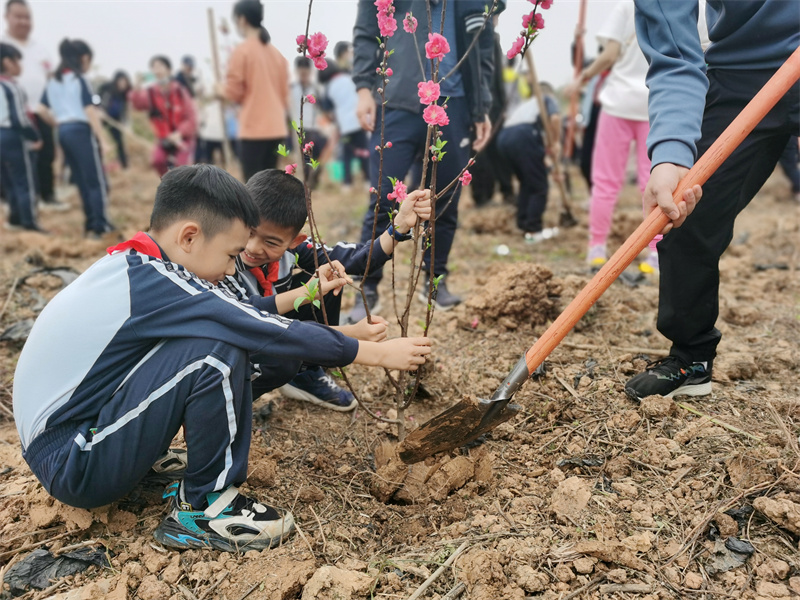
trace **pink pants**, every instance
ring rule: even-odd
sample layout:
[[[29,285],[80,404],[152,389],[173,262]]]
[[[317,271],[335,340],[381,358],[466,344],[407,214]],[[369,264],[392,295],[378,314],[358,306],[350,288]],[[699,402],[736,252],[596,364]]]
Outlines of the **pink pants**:
[[[601,108],[592,159],[592,185],[590,207],[590,246],[605,245],[611,228],[613,212],[626,177],[626,170],[631,142],[636,141],[638,186],[643,194],[649,178],[651,163],[647,155],[646,139],[649,131],[649,122],[630,120],[609,115]],[[655,251],[655,243],[660,240],[660,235],[650,243],[651,250]]]
[[[182,149],[173,155],[171,160],[160,144],[157,142],[154,148],[151,158],[151,164],[161,177],[168,171],[170,167],[190,165],[194,162],[195,146],[195,140],[185,140]]]

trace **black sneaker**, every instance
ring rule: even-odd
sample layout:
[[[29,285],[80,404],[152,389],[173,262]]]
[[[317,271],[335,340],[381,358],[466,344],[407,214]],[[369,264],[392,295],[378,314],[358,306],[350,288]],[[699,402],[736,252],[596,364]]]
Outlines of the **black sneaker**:
[[[156,461],[144,479],[147,484],[158,484],[162,485],[182,479],[188,466],[188,456],[186,450],[177,448],[168,448]]]
[[[370,285],[364,285],[363,289],[367,304],[369,308],[370,314],[378,314],[381,309],[381,306],[377,288]],[[366,318],[366,313],[361,295],[357,293],[355,300],[355,305],[347,317],[346,322],[350,324],[354,324]]]
[[[626,394],[634,401],[639,401],[647,396],[656,395],[667,397],[682,396],[703,396],[711,394],[711,378],[712,362],[696,362],[690,363],[676,356],[671,355],[663,359],[650,363],[644,372],[637,375],[628,381],[625,387]]]
[[[180,483],[176,482],[165,490],[164,498],[171,498],[172,508],[154,533],[155,539],[163,545],[180,549],[197,548],[216,549],[231,552],[245,552],[249,550],[261,550],[273,547],[293,533],[295,526],[292,514],[260,503],[239,493],[234,485],[221,492],[216,492],[207,495],[208,507],[204,510],[197,510],[181,499]]]
[[[291,382],[281,387],[280,392],[286,397],[307,402],[339,412],[345,412],[353,410],[358,403],[350,391],[338,385],[335,380],[320,367],[316,367],[297,374]]]
[[[445,276],[439,282],[434,291],[433,298],[435,306],[438,310],[445,311],[450,310],[462,302],[462,298],[448,291]],[[428,301],[429,282],[426,278],[421,289],[418,294],[419,301],[427,305]]]

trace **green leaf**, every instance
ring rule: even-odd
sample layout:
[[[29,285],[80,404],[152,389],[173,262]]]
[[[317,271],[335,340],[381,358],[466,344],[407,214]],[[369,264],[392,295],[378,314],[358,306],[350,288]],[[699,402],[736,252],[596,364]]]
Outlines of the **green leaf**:
[[[300,307],[306,299],[305,297],[299,297],[295,299],[293,304],[295,312],[296,311],[298,311]]]
[[[298,125],[297,125],[296,121],[292,120],[291,123],[292,130],[299,131]]]
[[[395,50],[394,49],[390,50],[387,54],[387,56],[390,56],[394,54]]]
[[[312,158],[309,163],[314,170],[318,169],[318,168],[320,165],[319,161],[316,161],[318,160]]]
[[[438,288],[438,286],[442,279],[443,279],[444,275],[442,273],[442,275],[435,277],[434,276],[433,283],[434,289]]]
[[[298,266],[299,262],[299,254],[294,254],[294,265],[297,266]]]
[[[289,152],[284,144],[279,144],[278,148],[277,153],[282,156],[285,157],[289,155]]]
[[[318,300],[314,300],[312,303],[314,306],[315,307],[318,309],[320,308],[320,301]]]
[[[393,177],[390,177],[388,178],[392,184],[393,187],[396,186],[398,179]]]

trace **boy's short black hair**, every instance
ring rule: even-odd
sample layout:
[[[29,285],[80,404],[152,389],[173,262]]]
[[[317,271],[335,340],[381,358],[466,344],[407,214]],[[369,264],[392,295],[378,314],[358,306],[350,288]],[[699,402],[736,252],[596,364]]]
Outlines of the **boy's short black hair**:
[[[172,65],[170,60],[167,56],[161,55],[154,55],[150,60],[148,64],[152,67],[153,63],[157,61],[162,63],[171,73],[172,69]]]
[[[22,56],[21,52],[13,45],[4,43],[0,43],[0,72],[3,72],[2,61],[6,59],[17,60],[21,60]]]
[[[351,42],[347,41],[340,41],[335,44],[333,53],[336,60],[339,60],[343,55],[347,53],[351,50],[352,46]]]
[[[7,0],[6,4],[5,5],[5,11],[7,15],[11,7],[15,4],[18,4],[23,6],[28,7],[28,4],[26,0]]]
[[[164,175],[157,190],[150,223],[150,231],[162,231],[180,219],[192,219],[198,221],[205,236],[211,238],[228,227],[235,220],[241,220],[249,229],[259,226],[259,216],[257,208],[246,187],[227,172],[213,165],[200,164],[174,168]]]
[[[259,172],[251,177],[246,186],[258,210],[260,220],[269,222],[283,228],[291,228],[297,235],[305,224],[307,217],[307,208],[304,184],[298,179],[278,169],[268,169]]]
[[[307,57],[301,56],[295,57],[294,66],[297,69],[303,68],[310,69],[312,65],[312,60]]]

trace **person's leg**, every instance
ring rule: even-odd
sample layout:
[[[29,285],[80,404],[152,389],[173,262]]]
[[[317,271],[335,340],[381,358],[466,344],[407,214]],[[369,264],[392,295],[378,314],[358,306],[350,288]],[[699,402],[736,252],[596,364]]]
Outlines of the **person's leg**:
[[[592,186],[592,166],[593,154],[601,106],[598,102],[592,105],[589,122],[584,130],[581,149],[580,164],[581,172],[586,182],[588,188],[591,190]]]
[[[798,136],[792,136],[787,145],[779,160],[782,169],[787,177],[790,181],[792,194],[800,194],[800,163],[800,149],[798,146]]]
[[[389,177],[393,177],[402,181],[407,175],[413,161],[425,142],[426,126],[420,115],[397,109],[386,109],[384,122],[385,139],[392,141],[392,148],[384,150],[383,179],[380,187],[381,195],[380,202],[377,212],[377,224],[375,211],[377,200],[375,194],[370,193],[369,206],[365,215],[362,227],[361,242],[368,243],[372,238],[374,226],[376,238],[389,226],[388,214],[396,205],[386,197],[393,190]],[[370,156],[370,181],[373,188],[378,189],[378,178],[380,166],[380,157],[378,151],[371,151]],[[382,269],[372,271],[370,276],[364,279],[365,285],[376,288],[382,277]],[[380,109],[376,117],[376,127],[370,142],[373,148],[380,144]]]
[[[176,153],[174,163],[175,166],[184,166],[193,164],[195,158],[196,140],[192,139],[188,140],[184,140],[182,148]]]
[[[633,138],[632,121],[612,116],[601,110],[593,152],[592,171],[593,184],[590,205],[590,248],[600,246],[605,247],[611,227],[613,212],[625,180],[625,171],[629,153],[630,144]]]
[[[3,131],[0,135],[0,161],[2,165],[2,174],[9,197],[9,224],[18,225],[26,229],[38,229],[35,213],[36,200],[34,174],[29,154],[24,145],[24,140],[14,132]]]
[[[183,484],[184,500],[201,509],[206,504],[206,495],[244,481],[246,477],[252,414],[250,388],[246,383],[249,372],[249,363],[245,351],[215,340],[195,338],[164,340],[156,345],[103,407],[96,418],[88,422],[67,424],[74,429],[64,448],[58,451],[60,465],[47,474],[35,465],[44,444],[36,439],[26,451],[26,457],[50,494],[68,505],[90,508],[107,504],[126,496],[147,473],[154,462],[168,447],[181,426],[185,424],[185,436],[188,452],[188,465]]]
[[[637,181],[641,195],[643,195],[650,176],[651,166],[651,162],[647,152],[647,137],[649,133],[649,121],[630,121],[633,130],[636,147],[637,169]],[[657,269],[657,250],[656,245],[663,237],[659,234],[652,239],[649,245],[651,254],[647,262],[651,268]]]
[[[351,136],[351,137],[354,148],[354,153],[359,162],[361,169],[364,181],[370,181],[370,154],[368,146],[369,140],[365,131],[360,130]]]
[[[470,130],[472,126],[469,107],[465,98],[452,98],[448,103],[449,124],[441,128],[443,141],[447,142],[446,150],[447,154],[438,165],[436,187],[439,190],[443,189],[459,176],[462,169],[467,165],[471,150],[471,137]],[[455,235],[458,217],[458,205],[462,186],[456,184],[451,191],[437,200],[435,230],[435,241],[430,250],[426,251],[424,260],[427,269],[430,264],[433,255],[433,272],[435,276],[446,275],[449,256]]]
[[[476,157],[475,162],[470,169],[472,176],[471,189],[473,202],[476,207],[485,206],[491,202],[495,186],[495,178],[492,164],[489,157],[488,149]],[[492,140],[493,145],[496,140]]]
[[[277,164],[278,156],[277,152],[279,144],[283,143],[283,139],[273,139],[269,140],[262,140],[261,149],[261,153],[262,167],[257,170],[272,169],[276,168]]]
[[[494,137],[487,148],[486,153],[490,167],[493,171],[495,179],[499,185],[499,188],[504,198],[513,196],[512,171],[508,162],[503,159],[497,145],[497,136]]]
[[[798,133],[800,113],[799,86],[795,85],[703,186],[703,198],[683,226],[670,232],[658,245],[661,268],[658,328],[673,343],[671,353],[690,362],[713,361],[721,334],[715,327],[719,301],[719,258],[732,240],[735,217],[744,209],[772,172],[791,135]],[[715,70],[708,73],[710,83],[702,129],[702,137],[698,145],[698,156],[702,155],[763,85],[772,73],[765,71],[731,71]]]
[[[76,170],[75,175],[81,192],[86,219],[86,231],[98,234],[106,233],[112,229],[106,215],[107,201],[107,186],[98,144],[88,124],[82,123],[75,123],[61,129],[68,132],[69,145],[72,153],[72,164]]]
[[[259,158],[258,154],[259,148],[259,140],[241,139],[239,143],[240,145],[240,159],[243,176],[243,181],[246,183],[253,175],[259,171]]]
[[[88,215],[90,208],[88,204],[89,191],[86,183],[82,175],[82,168],[81,155],[86,149],[79,131],[81,124],[71,123],[66,123],[59,126],[58,134],[59,140],[64,156],[65,161],[70,170],[72,180],[78,188],[84,213]]]
[[[525,232],[521,224],[528,222],[528,211],[530,206],[529,197],[529,191],[525,183],[527,179],[525,169],[528,149],[523,130],[533,128],[523,125],[509,127],[501,130],[497,137],[500,151],[503,158],[512,169],[520,182],[517,200],[517,224],[520,229]],[[520,146],[524,146],[524,151],[520,153]]]
[[[346,186],[352,186],[352,162],[354,158],[354,153],[353,134],[349,134],[342,137],[341,142],[343,169],[343,184]]]
[[[151,165],[161,177],[168,171],[169,165],[169,159],[167,153],[157,139],[151,155]]]
[[[38,184],[38,190],[40,195],[44,202],[51,203],[55,203],[53,165],[55,158],[55,145],[53,128],[36,114],[34,118],[43,143],[42,148],[38,151],[38,155],[36,163]]]

